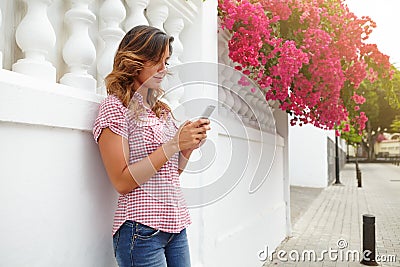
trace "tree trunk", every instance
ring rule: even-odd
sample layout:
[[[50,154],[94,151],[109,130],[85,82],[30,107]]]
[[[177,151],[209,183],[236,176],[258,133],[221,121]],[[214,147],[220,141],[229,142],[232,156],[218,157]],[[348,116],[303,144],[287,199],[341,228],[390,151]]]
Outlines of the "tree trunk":
[[[375,159],[374,150],[374,140],[372,132],[372,129],[370,121],[367,121],[367,130],[368,138],[367,136],[368,148],[368,160],[371,161]]]

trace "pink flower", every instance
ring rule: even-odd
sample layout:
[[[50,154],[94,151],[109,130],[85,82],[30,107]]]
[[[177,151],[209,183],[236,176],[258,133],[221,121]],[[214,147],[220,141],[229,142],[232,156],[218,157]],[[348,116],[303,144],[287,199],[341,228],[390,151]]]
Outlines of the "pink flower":
[[[358,95],[355,93],[354,94],[352,97],[352,98],[356,104],[362,104],[364,103],[366,99],[362,96]]]
[[[250,85],[250,81],[245,76],[241,76],[240,80],[238,82],[239,85],[246,86]]]
[[[380,52],[376,45],[364,43],[376,25],[369,17],[359,18],[349,11],[343,0],[335,1],[313,0],[309,1],[299,0],[284,1],[280,0],[218,0],[218,13],[221,20],[221,28],[227,28],[231,34],[228,43],[230,59],[236,64],[235,68],[253,80],[265,94],[267,99],[278,100],[281,109],[292,114],[291,124],[310,124],[323,129],[333,129],[344,121],[348,122],[344,128],[347,131],[351,125],[359,131],[364,130],[367,117],[361,111],[358,115],[360,107],[365,101],[364,97],[355,93],[357,89],[366,77],[371,83],[383,77],[392,78],[388,57]],[[246,77],[242,77],[238,84],[247,85]],[[251,88],[252,93],[257,88]]]

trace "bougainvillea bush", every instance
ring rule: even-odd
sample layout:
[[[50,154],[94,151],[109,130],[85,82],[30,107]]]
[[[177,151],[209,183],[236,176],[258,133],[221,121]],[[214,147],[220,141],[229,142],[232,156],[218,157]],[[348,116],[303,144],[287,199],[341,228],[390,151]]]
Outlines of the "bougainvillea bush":
[[[360,132],[364,129],[367,118],[358,108],[366,99],[356,91],[363,79],[368,79],[372,82],[378,79],[391,79],[389,57],[381,53],[375,45],[365,43],[375,24],[369,17],[358,18],[350,11],[342,0],[227,0],[219,0],[218,7],[221,28],[230,32],[229,47],[229,56],[235,64],[235,68],[241,71],[255,81],[264,92],[267,99],[279,101],[281,109],[292,115],[291,125],[310,123],[322,129],[338,129],[346,131],[352,126]]]

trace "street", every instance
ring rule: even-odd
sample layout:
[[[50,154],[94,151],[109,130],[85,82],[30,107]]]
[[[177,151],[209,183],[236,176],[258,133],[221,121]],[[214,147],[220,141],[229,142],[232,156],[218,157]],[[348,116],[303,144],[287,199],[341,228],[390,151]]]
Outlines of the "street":
[[[340,179],[343,185],[332,185],[323,190],[296,221],[293,226],[293,235],[280,245],[273,256],[272,261],[268,260],[263,266],[363,266],[359,262],[362,257],[362,231],[363,227],[362,214],[370,214],[376,217],[375,227],[376,231],[376,259],[380,266],[400,266],[400,167],[389,164],[360,164],[362,175],[362,188],[357,187],[355,164],[346,164],[340,174]],[[299,206],[302,202],[301,194],[297,193],[291,198],[291,207]],[[305,187],[304,192],[310,192]]]

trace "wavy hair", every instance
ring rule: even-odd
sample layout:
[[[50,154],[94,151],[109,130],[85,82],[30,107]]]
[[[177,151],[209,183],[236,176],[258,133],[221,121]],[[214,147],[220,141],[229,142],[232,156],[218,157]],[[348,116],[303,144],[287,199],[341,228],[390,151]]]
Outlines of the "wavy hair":
[[[150,26],[141,25],[135,27],[128,31],[120,43],[114,58],[113,68],[110,74],[105,78],[105,82],[108,95],[112,94],[118,97],[125,107],[131,107],[131,100],[135,91],[133,85],[136,78],[144,66],[145,62],[154,62],[155,65],[161,61],[168,46],[171,55],[173,38],[157,28]],[[165,103],[158,99],[165,92],[160,88],[150,88],[148,92],[147,98],[154,113],[160,118],[163,110],[171,111],[170,107]],[[135,119],[144,111],[145,108],[134,102],[132,107],[135,112]]]

